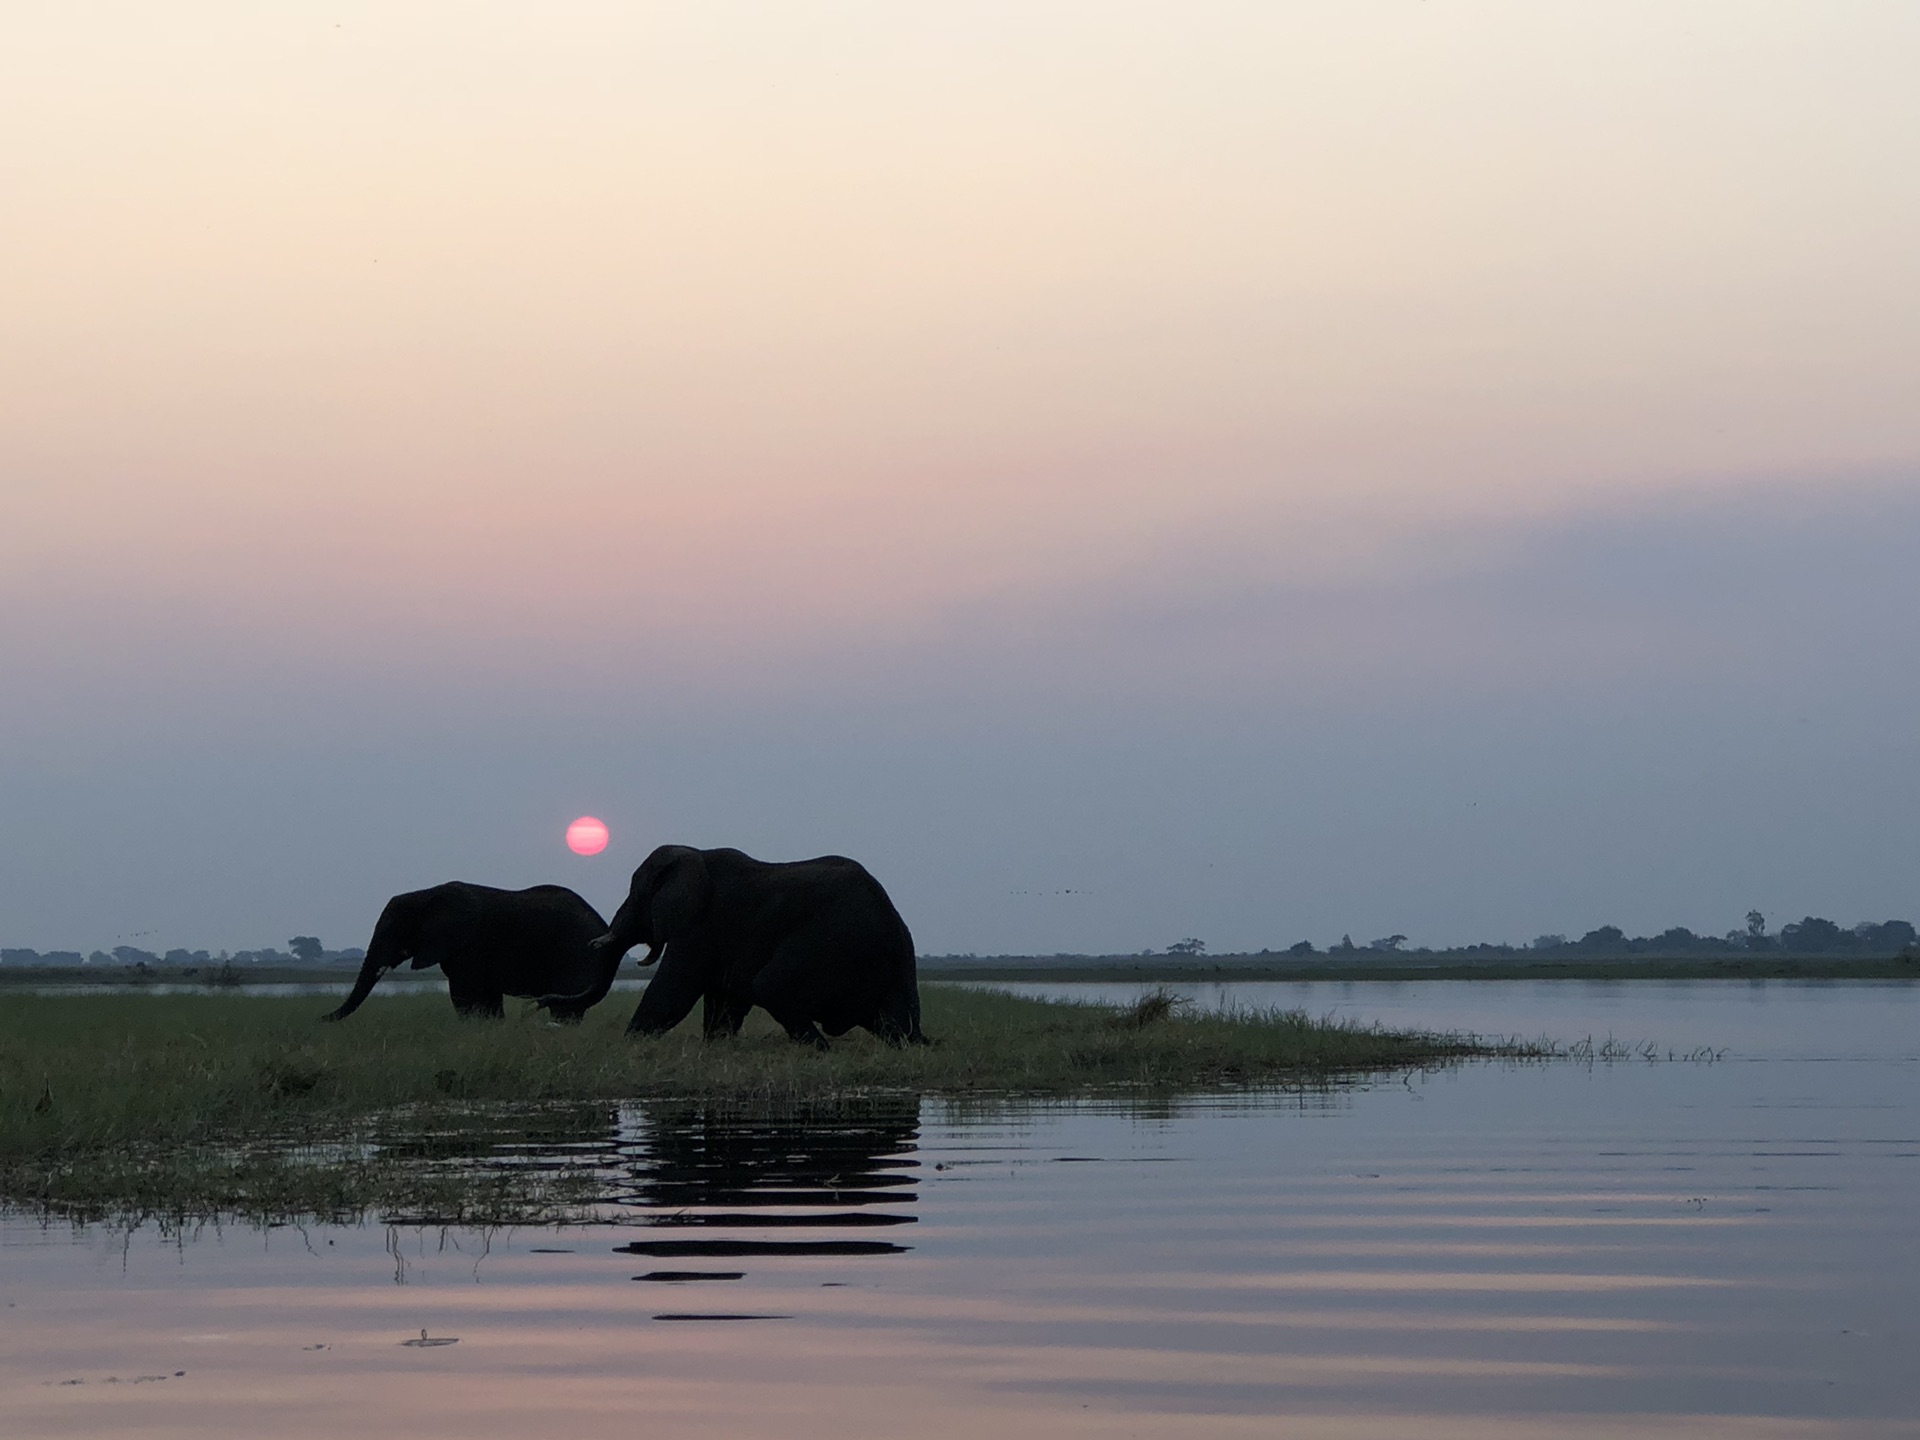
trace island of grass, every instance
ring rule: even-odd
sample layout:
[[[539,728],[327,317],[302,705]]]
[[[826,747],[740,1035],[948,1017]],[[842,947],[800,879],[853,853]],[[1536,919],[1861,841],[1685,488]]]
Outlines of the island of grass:
[[[1541,1047],[1462,1036],[1393,1031],[1290,1012],[1192,1013],[1158,990],[1125,1007],[1050,1002],[933,983],[923,987],[924,1025],[934,1044],[893,1050],[856,1033],[823,1054],[791,1043],[758,1013],[738,1039],[706,1044],[692,1022],[665,1038],[632,1041],[621,1033],[630,1005],[602,1004],[580,1026],[554,1027],[529,1006],[496,1023],[459,1020],[441,995],[397,995],[368,1005],[345,1024],[321,1025],[316,997],[166,996],[11,997],[0,1005],[0,1205],[50,1216],[136,1218],[349,1218],[375,1211],[494,1221],[564,1219],[596,1200],[594,1175],[430,1162],[499,1152],[502,1140],[599,1124],[624,1101],[680,1102],[805,1119],[932,1096],[985,1105],[1018,1097],[1129,1094],[1152,1097],[1240,1088],[1319,1088],[1484,1056],[1538,1057]]]

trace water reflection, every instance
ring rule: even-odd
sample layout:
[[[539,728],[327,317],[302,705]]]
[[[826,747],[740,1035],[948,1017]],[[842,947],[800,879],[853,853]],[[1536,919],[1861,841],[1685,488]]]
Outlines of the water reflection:
[[[532,1197],[564,1186],[574,1218],[619,1225],[741,1229],[875,1228],[913,1224],[917,1181],[921,1101],[912,1095],[797,1107],[762,1114],[683,1101],[555,1106],[522,1111],[484,1110],[428,1128],[404,1114],[388,1120],[363,1142],[362,1153],[378,1163],[410,1168],[424,1177],[449,1176],[498,1185],[508,1221],[515,1196]],[[383,1217],[387,1222],[429,1226],[456,1223],[428,1212],[396,1212]],[[685,1250],[636,1249],[631,1253],[693,1253]],[[845,1253],[880,1253],[869,1246]]]
[[[828,1238],[763,1238],[755,1232],[893,1227],[914,1224],[919,1162],[914,1156],[920,1132],[919,1100],[900,1099],[854,1115],[842,1110],[771,1119],[712,1113],[704,1107],[622,1107],[618,1147],[620,1183],[616,1199],[637,1225],[730,1233],[633,1241],[619,1248],[626,1254],[680,1259],[797,1256],[863,1256],[905,1253],[907,1245],[874,1239]],[[682,1272],[656,1272],[638,1279],[687,1278]]]
[[[1920,1178],[1920,1069],[1905,1042],[1875,1059],[1750,1059],[1724,1065],[1472,1066],[1333,1095],[1239,1096],[1169,1105],[892,1102],[768,1118],[697,1106],[607,1106],[526,1118],[510,1131],[377,1140],[381,1160],[528,1178],[583,1176],[591,1223],[544,1229],[448,1229],[429,1224],[124,1236],[0,1224],[0,1411],[12,1436],[187,1434],[305,1440],[353,1432],[486,1440],[763,1434],[998,1436],[1107,1435],[1362,1437],[1719,1436],[1755,1439],[1920,1435],[1911,1315],[1920,1273],[1908,1200]],[[1868,1032],[1886,994],[1861,989],[1846,1038]],[[1828,994],[1818,1013],[1849,1018]]]
[[[913,1248],[895,1239],[853,1238],[847,1231],[895,1230],[917,1223],[921,1103],[918,1097],[893,1096],[848,1104],[812,1105],[764,1115],[682,1101],[566,1107],[430,1130],[404,1128],[373,1143],[372,1154],[381,1163],[502,1181],[501,1203],[507,1210],[566,1185],[573,1219],[667,1233],[620,1244],[617,1254],[684,1261],[900,1255]],[[744,1279],[748,1271],[677,1269],[636,1274],[635,1280],[680,1284]],[[446,1219],[418,1212],[383,1216],[390,1227],[446,1226]],[[539,1253],[567,1253],[559,1247],[543,1247]]]

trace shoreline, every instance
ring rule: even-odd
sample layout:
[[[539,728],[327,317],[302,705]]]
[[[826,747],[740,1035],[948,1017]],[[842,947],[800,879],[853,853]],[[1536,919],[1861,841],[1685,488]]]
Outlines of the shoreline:
[[[1200,962],[1151,957],[1070,957],[1009,956],[962,962],[921,961],[918,977],[928,983],[974,982],[1189,984],[1328,981],[1344,983],[1433,981],[1546,980],[1593,981],[1652,980],[1920,980],[1920,957],[1853,958],[1806,956],[1698,957],[1661,956],[1548,960],[1401,957],[1395,961],[1328,958],[1303,961],[1253,956],[1227,956]],[[0,967],[0,994],[56,987],[133,994],[152,986],[216,994],[256,985],[314,985],[350,989],[355,971],[328,967],[248,967],[210,973],[208,967],[153,967],[141,973],[108,966],[53,967],[39,966]],[[438,970],[390,972],[379,984],[386,992],[445,987]],[[619,978],[624,981],[644,979],[646,972],[629,963]]]
[[[1275,963],[1226,956],[1217,964],[1170,963],[1156,960],[1065,962],[1010,957],[1006,962],[982,962],[950,967],[921,966],[922,981],[1007,981],[1115,983],[1368,982],[1527,980],[1920,980],[1920,960],[1898,958],[1862,959],[1819,957],[1635,958],[1552,961],[1434,959],[1393,963],[1332,960],[1312,963]]]

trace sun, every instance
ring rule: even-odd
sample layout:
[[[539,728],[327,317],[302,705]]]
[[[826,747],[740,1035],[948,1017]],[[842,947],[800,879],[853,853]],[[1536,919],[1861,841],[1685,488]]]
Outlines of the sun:
[[[584,856],[596,855],[603,851],[609,843],[609,830],[605,823],[593,816],[580,816],[569,825],[566,832],[566,843],[574,853]]]

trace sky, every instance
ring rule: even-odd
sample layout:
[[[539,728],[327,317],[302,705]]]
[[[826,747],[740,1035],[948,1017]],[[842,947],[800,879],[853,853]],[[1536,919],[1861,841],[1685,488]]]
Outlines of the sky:
[[[1920,544],[1920,11],[1906,3],[1118,3],[228,4],[27,4],[11,9],[0,84],[0,944],[54,948],[363,944],[387,895],[444,880],[571,884],[608,914],[655,843],[732,844],[768,859],[851,853],[888,885],[924,953],[1131,952],[1199,936],[1216,952],[1402,934],[1431,945],[1625,928],[1920,917],[1916,542]],[[609,823],[608,851],[576,858],[562,836],[583,812]]]

